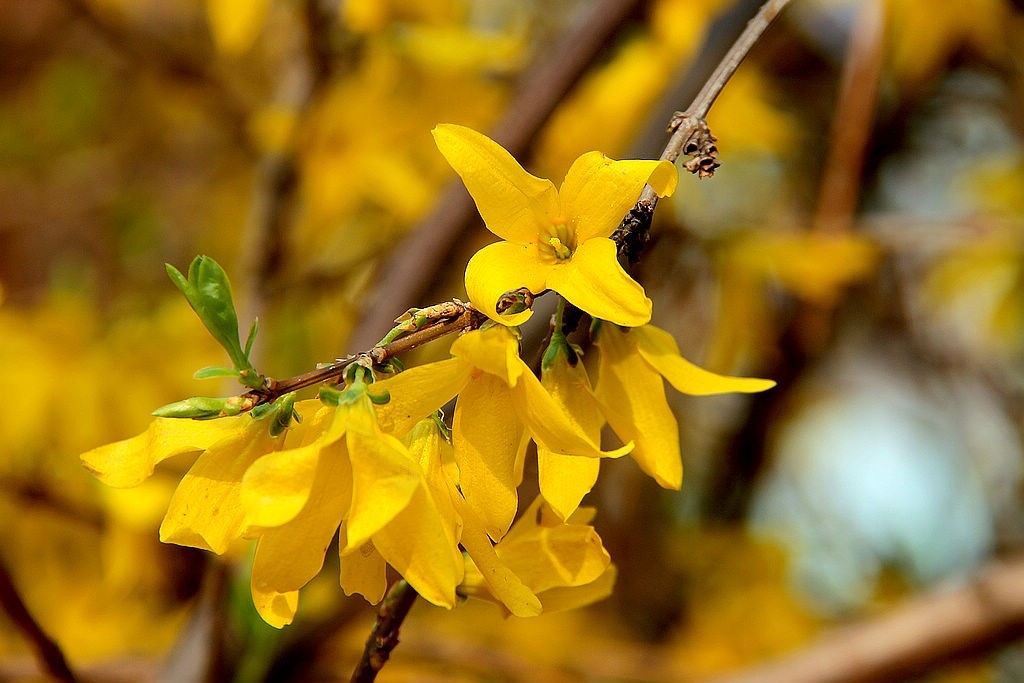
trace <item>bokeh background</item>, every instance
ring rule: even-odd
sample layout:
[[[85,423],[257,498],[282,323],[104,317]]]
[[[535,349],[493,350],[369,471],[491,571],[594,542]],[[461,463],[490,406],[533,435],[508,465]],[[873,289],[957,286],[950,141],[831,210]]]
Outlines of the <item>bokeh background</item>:
[[[0,680],[45,680],[12,606],[19,598],[85,681],[346,681],[374,617],[362,599],[344,599],[330,565],[306,591],[297,623],[279,632],[261,623],[248,601],[247,547],[226,558],[158,543],[156,529],[185,462],[170,462],[141,488],[119,491],[100,486],[79,464],[78,453],[142,431],[153,408],[190,395],[235,392],[191,379],[193,371],[225,359],[163,272],[165,261],[183,269],[196,253],[214,256],[230,273],[244,326],[259,315],[258,367],[281,378],[369,345],[407,308],[461,295],[462,266],[489,239],[429,136],[439,121],[488,130],[536,174],[559,181],[575,156],[595,148],[617,158],[658,156],[672,110],[684,108],[759,3],[741,0],[0,0],[0,667]],[[655,302],[655,323],[674,333],[687,357],[715,371],[775,378],[777,389],[754,397],[672,398],[681,423],[686,476],[682,492],[661,491],[628,460],[609,462],[588,502],[598,507],[597,527],[620,570],[615,596],[585,611],[506,620],[490,605],[466,604],[450,613],[422,603],[414,608],[381,681],[701,681],[745,671],[752,680],[1024,681],[1022,544],[1024,268],[1024,7],[1007,0],[794,0],[741,67],[708,117],[724,164],[709,181],[685,174],[676,197],[659,205],[651,244],[636,272]],[[771,676],[767,661],[825,652],[820,674]],[[415,353],[413,361],[444,356],[444,342]],[[859,632],[883,634],[859,651],[851,644]],[[928,610],[951,598],[966,600],[944,614]],[[976,607],[994,570],[1001,583]],[[956,631],[968,616],[982,626]],[[890,668],[869,668],[872,653]]]

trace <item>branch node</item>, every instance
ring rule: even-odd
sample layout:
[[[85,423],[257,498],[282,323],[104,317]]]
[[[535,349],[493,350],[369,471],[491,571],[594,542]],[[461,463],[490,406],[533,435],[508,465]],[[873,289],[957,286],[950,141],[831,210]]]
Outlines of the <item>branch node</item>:
[[[692,158],[682,164],[683,168],[701,178],[711,177],[720,165],[716,143],[716,138],[712,135],[705,119],[694,116],[686,112],[676,112],[670,121],[668,131],[672,134],[681,129],[690,131],[681,147],[681,153]]]

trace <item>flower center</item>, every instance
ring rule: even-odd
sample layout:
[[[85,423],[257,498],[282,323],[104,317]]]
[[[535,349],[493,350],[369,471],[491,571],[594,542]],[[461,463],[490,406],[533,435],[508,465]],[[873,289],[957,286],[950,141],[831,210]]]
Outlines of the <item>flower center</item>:
[[[548,262],[559,262],[569,260],[576,247],[574,233],[564,221],[550,224],[539,237],[538,244],[538,249],[542,257]]]

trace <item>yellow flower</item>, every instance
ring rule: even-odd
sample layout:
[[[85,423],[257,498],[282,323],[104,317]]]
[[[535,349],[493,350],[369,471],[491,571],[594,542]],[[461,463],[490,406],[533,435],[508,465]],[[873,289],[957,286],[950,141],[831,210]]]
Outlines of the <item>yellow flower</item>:
[[[546,358],[542,368],[542,384],[554,399],[577,424],[582,432],[595,443],[600,443],[600,434],[605,421],[600,405],[593,393],[590,382],[583,364],[571,349],[563,343],[550,359]],[[599,474],[600,460],[560,454],[538,444],[538,479],[541,494],[561,519],[566,519],[576,510],[582,499],[596,483]],[[568,355],[573,354],[572,363]]]
[[[615,243],[609,238],[648,182],[662,197],[673,193],[677,180],[676,168],[667,161],[614,161],[597,152],[588,152],[575,160],[559,190],[548,180],[529,175],[506,150],[485,136],[462,126],[443,124],[432,130],[437,146],[465,184],[489,230],[506,241],[488,245],[473,256],[466,268],[465,283],[470,299],[478,309],[504,325],[519,325],[531,316],[532,310],[500,315],[495,308],[503,293],[525,287],[535,294],[550,288],[594,317],[626,326],[640,326],[650,321],[651,303],[640,286],[617,264]]]
[[[643,470],[665,488],[679,489],[682,482],[682,465],[679,448],[678,425],[665,397],[662,376],[679,391],[692,395],[708,395],[733,392],[748,393],[764,391],[776,384],[771,380],[722,376],[700,368],[681,357],[676,342],[670,334],[651,325],[624,331],[610,325],[602,325],[596,343],[600,350],[599,376],[595,393],[604,406],[609,423],[621,440],[635,442],[632,456]]]
[[[580,508],[566,523],[539,496],[494,549],[497,560],[523,582],[526,588],[536,594],[545,612],[578,607],[603,598],[610,594],[615,578],[615,570],[598,534],[589,523],[595,513],[591,508]],[[465,578],[459,588],[459,594],[490,600],[511,609],[501,596],[494,593],[486,572],[476,562],[476,558],[471,556],[472,562],[467,562]]]
[[[278,627],[291,622],[297,608],[298,590],[320,572],[327,547],[340,525],[341,583],[347,593],[359,592],[373,603],[382,599],[386,585],[385,563],[392,565],[428,602],[450,608],[455,605],[455,587],[462,578],[463,564],[455,536],[459,521],[452,518],[451,505],[437,502],[427,483],[421,461],[402,442],[380,429],[372,402],[364,390],[350,394],[336,407],[325,407],[316,414],[306,444],[259,459],[244,476],[241,490],[250,532],[259,536],[252,572],[252,594],[257,609],[267,622]]]
[[[384,410],[389,423],[385,428],[396,433],[429,414],[458,394],[452,426],[456,461],[460,472],[460,486],[468,504],[481,519],[490,537],[498,541],[509,528],[518,507],[517,487],[521,480],[526,446],[531,437],[541,447],[554,454],[590,457],[618,457],[630,452],[632,443],[615,451],[603,452],[599,446],[546,390],[519,356],[517,338],[511,330],[501,325],[466,333],[454,342],[450,350],[455,358],[410,369],[376,385],[396,396],[419,396],[421,400],[416,411]]]
[[[282,446],[285,438],[271,436],[266,422],[243,416],[204,421],[157,417],[144,433],[129,439],[99,447],[82,455],[83,462],[102,482],[115,487],[131,487],[139,484],[151,475],[156,464],[174,455],[198,452],[202,453],[180,482],[171,500],[160,529],[161,541],[199,548],[222,554],[243,534],[244,517],[240,497],[242,477],[248,467],[262,456]]]

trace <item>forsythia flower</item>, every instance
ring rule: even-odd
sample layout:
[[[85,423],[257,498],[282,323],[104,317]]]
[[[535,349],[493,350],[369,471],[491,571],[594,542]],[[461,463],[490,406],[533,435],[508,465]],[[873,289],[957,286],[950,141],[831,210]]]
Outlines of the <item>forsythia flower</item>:
[[[573,163],[559,190],[548,180],[529,175],[505,149],[484,135],[459,125],[441,124],[433,132],[438,148],[463,180],[489,230],[506,241],[491,244],[474,255],[467,266],[465,282],[470,299],[478,309],[504,325],[519,325],[531,316],[532,310],[500,315],[495,308],[504,293],[524,287],[536,294],[549,288],[592,316],[626,326],[641,326],[650,320],[652,305],[643,288],[618,265],[616,244],[609,238],[648,183],[663,197],[672,194],[677,182],[677,169],[668,161],[614,161],[595,151],[584,154]]]
[[[382,420],[392,420],[388,428],[395,433],[432,412],[458,394],[452,426],[456,460],[460,474],[460,486],[468,504],[483,521],[489,536],[498,541],[509,528],[518,507],[517,487],[521,480],[526,446],[530,438],[549,452],[576,457],[618,457],[632,450],[632,444],[610,452],[603,452],[596,441],[582,431],[580,427],[551,396],[519,356],[517,339],[512,331],[502,325],[466,333],[454,342],[450,350],[454,358],[413,368],[375,385],[393,395],[418,397],[419,411],[402,413],[389,405],[384,407]]]
[[[538,497],[494,549],[498,559],[523,581],[528,589],[537,595],[545,612],[578,607],[603,598],[610,594],[615,578],[615,568],[596,531],[587,523],[593,518],[594,509],[580,508],[564,523],[542,498]],[[464,581],[459,590],[461,594],[492,600],[508,606],[503,599],[494,593],[484,568],[473,562],[468,562]]]
[[[599,375],[595,393],[606,409],[605,413],[609,423],[620,439],[636,443],[632,455],[642,469],[665,488],[679,489],[682,482],[682,465],[679,447],[678,425],[666,400],[662,376],[680,392],[692,395],[708,395],[733,392],[748,393],[764,391],[774,386],[775,382],[771,380],[722,376],[700,368],[681,357],[677,344],[670,334],[651,325],[625,330],[607,324],[601,326],[596,341],[600,351]]]
[[[269,624],[279,627],[291,621],[297,608],[298,590],[320,572],[328,545],[336,532],[340,533],[341,585],[349,593],[359,592],[372,602],[379,602],[386,588],[385,562],[393,566],[423,598],[438,606],[454,607],[456,586],[462,580],[463,564],[456,537],[458,524],[449,501],[437,501],[426,479],[421,461],[401,441],[379,428],[374,407],[364,385],[342,391],[339,406],[320,409],[303,445],[264,457],[250,467],[241,484],[249,532],[260,535],[252,570],[252,595],[258,611]]]

